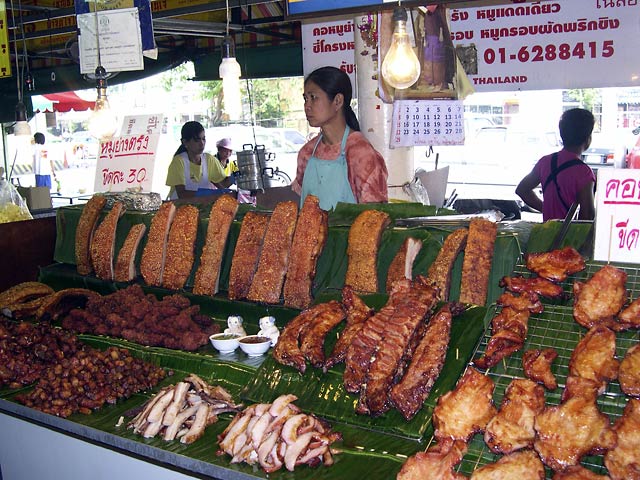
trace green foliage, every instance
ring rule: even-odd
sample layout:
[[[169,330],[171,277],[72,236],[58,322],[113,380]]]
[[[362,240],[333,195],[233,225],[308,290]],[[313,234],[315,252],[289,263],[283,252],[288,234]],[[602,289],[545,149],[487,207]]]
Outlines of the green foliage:
[[[165,91],[170,92],[176,87],[188,81],[188,77],[189,73],[186,64],[182,64],[174,68],[163,73],[160,77],[160,83]]]

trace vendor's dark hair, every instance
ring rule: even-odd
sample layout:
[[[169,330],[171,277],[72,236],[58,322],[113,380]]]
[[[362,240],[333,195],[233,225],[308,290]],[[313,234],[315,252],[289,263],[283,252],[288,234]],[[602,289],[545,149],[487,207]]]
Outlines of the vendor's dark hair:
[[[559,129],[564,147],[574,147],[582,145],[592,133],[595,123],[594,115],[588,110],[580,108],[573,108],[564,112],[561,117],[559,123]]]
[[[182,126],[181,131],[181,140],[186,141],[195,139],[199,139],[200,133],[204,131],[204,127],[199,122],[195,121],[188,121]],[[174,154],[174,156],[187,151],[184,145],[181,141],[181,144],[178,148]]]
[[[344,98],[343,109],[347,125],[354,131],[360,131],[359,123],[354,111],[351,107],[352,93],[352,85],[349,77],[345,72],[335,67],[327,66],[316,69],[307,76],[304,83],[311,81],[320,87],[328,96],[331,102],[338,93],[342,94]]]
[[[40,132],[36,132],[34,135],[34,139],[35,143],[40,144],[45,144],[45,136],[44,134]]]

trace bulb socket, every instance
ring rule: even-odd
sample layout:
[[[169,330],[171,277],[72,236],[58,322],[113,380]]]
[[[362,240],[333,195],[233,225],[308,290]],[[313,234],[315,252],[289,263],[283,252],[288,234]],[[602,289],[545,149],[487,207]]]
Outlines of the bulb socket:
[[[394,22],[401,21],[407,21],[408,17],[407,13],[405,9],[401,7],[396,7],[393,12],[393,14],[392,18]]]
[[[222,58],[235,58],[235,46],[233,40],[230,35],[226,35],[222,41],[221,50],[221,54]]]

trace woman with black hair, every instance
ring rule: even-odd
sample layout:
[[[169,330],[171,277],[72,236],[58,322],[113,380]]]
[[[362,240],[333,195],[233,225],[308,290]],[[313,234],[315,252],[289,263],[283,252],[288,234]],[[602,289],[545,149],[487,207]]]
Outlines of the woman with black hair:
[[[292,190],[301,196],[301,205],[307,195],[312,194],[319,198],[321,209],[330,210],[339,202],[353,203],[388,202],[387,178],[388,174],[384,160],[368,141],[361,132],[358,120],[350,105],[352,98],[352,87],[350,79],[346,73],[335,67],[322,67],[309,74],[304,83],[304,104],[305,114],[310,126],[320,128],[320,134],[313,138],[302,147],[298,155],[296,177],[291,186]]]

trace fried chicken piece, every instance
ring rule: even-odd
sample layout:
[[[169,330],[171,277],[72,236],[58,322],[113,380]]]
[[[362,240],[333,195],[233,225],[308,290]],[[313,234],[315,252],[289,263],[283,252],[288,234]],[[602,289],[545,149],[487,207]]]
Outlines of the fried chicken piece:
[[[345,313],[340,302],[333,300],[326,303],[326,308],[302,328],[299,337],[300,350],[308,361],[315,367],[319,368],[323,367],[325,361],[324,346],[325,338],[329,331],[344,320]]]
[[[536,438],[534,442],[534,447],[545,464],[554,470],[561,470],[571,466],[578,465],[583,456],[591,453],[598,454],[612,448],[616,445],[617,437],[609,422],[609,418],[598,410],[596,403],[599,385],[591,380],[569,376],[567,380],[561,404],[556,406],[547,406],[543,412],[536,416],[535,422]]]
[[[618,321],[621,325],[621,329],[636,328],[640,328],[640,296],[634,300],[625,308],[618,314]]]
[[[539,277],[526,278],[521,276],[510,277],[506,276],[499,281],[499,286],[505,288],[509,291],[515,293],[532,292],[544,297],[553,299],[562,297],[564,293],[562,287],[546,279]]]
[[[600,394],[604,391],[607,382],[617,378],[619,366],[619,362],[615,358],[615,346],[616,338],[615,333],[605,326],[600,325],[591,328],[575,347],[570,360],[569,367],[569,375],[582,377],[593,381],[600,385]]]
[[[612,480],[640,480],[640,400],[636,399],[629,399],[622,416],[616,422],[613,428],[617,434],[618,442],[616,447],[608,451],[605,456],[605,465],[609,471]]]
[[[553,477],[553,480],[611,480],[610,476],[603,475],[599,475],[588,469],[580,465],[576,465],[568,468],[564,470],[556,472]]]
[[[466,480],[467,476],[454,472],[456,466],[462,459],[466,453],[468,448],[466,443],[462,441],[455,441],[451,439],[440,439],[437,445],[432,446],[425,452],[419,452],[409,457],[403,465],[395,480]]]
[[[93,272],[93,268],[90,257],[90,248],[95,228],[100,214],[106,203],[106,196],[99,194],[94,194],[87,202],[84,206],[76,228],[75,237],[75,257],[78,273],[82,275],[87,275]]]
[[[492,418],[487,425],[484,436],[485,442],[494,453],[509,454],[524,448],[531,448],[535,437],[534,424],[535,416],[544,410],[545,396],[543,387],[530,380],[522,379],[514,379],[506,389],[502,405],[497,415]]]
[[[384,229],[390,224],[390,218],[387,213],[375,210],[366,210],[357,216],[349,230],[347,251],[348,263],[345,279],[345,285],[349,285],[359,292],[377,292],[378,288],[377,262],[378,258],[378,251]]]
[[[426,276],[429,281],[438,287],[442,301],[447,301],[449,297],[452,270],[456,260],[461,251],[465,248],[468,234],[468,229],[462,228],[454,231],[446,237],[440,250],[436,258],[429,268]]]
[[[545,480],[545,474],[544,465],[534,451],[530,450],[525,450],[509,454],[501,458],[496,462],[479,468],[472,473],[471,480],[497,480],[512,479],[541,480]]]
[[[636,344],[627,351],[620,365],[618,377],[621,389],[627,395],[635,397],[640,397],[640,344]]]
[[[585,266],[585,260],[574,247],[568,246],[561,249],[558,249],[547,252],[525,254],[526,265],[529,270],[536,273],[541,277],[554,282],[561,282],[566,280],[567,276],[584,270]]]
[[[598,324],[605,324],[612,325],[615,317],[627,300],[627,292],[625,285],[627,274],[623,271],[610,265],[605,265],[592,276],[587,282],[583,283],[578,281],[574,282],[573,290],[574,294],[574,303],[573,316],[577,323],[589,329]]]
[[[532,313],[543,313],[544,308],[539,299],[539,296],[534,292],[524,292],[517,296],[510,292],[505,292],[500,295],[496,303],[500,306],[513,308],[517,310],[527,310]]]
[[[262,248],[265,234],[269,223],[269,218],[267,215],[249,211],[243,218],[238,238],[233,255],[232,262],[229,274],[228,294],[229,300],[238,300],[247,298],[253,277],[255,273]]]
[[[485,305],[487,297],[489,280],[494,252],[494,246],[497,234],[497,223],[481,218],[473,218],[470,222],[463,262],[459,301],[463,303],[468,303],[478,305]]]
[[[501,311],[492,321],[492,335],[488,342],[486,349],[482,357],[475,359],[473,363],[480,368],[487,369],[496,365],[504,358],[519,350],[523,347],[526,337],[528,329],[528,321],[531,313],[527,310],[516,310],[510,307],[504,307]]]
[[[434,410],[432,419],[434,427],[434,434],[437,439],[448,438],[459,440],[468,441],[475,433],[484,431],[488,422],[497,412],[492,400],[494,383],[490,377],[482,374],[470,366],[457,383],[455,389],[440,397]]]
[[[526,351],[523,355],[523,368],[525,376],[530,379],[543,384],[549,390],[553,390],[557,388],[557,381],[551,370],[551,364],[559,354],[552,348],[548,348],[543,350],[535,349]]]
[[[395,281],[405,278],[411,280],[413,279],[413,264],[422,247],[422,241],[411,237],[407,237],[402,244],[393,259],[388,269],[386,283],[386,290],[388,294],[391,290],[392,286]]]

